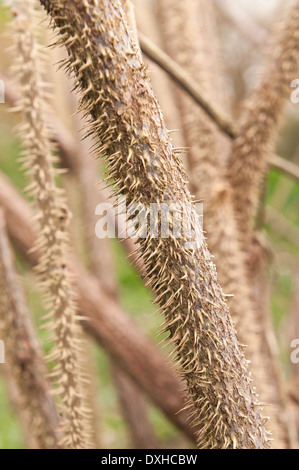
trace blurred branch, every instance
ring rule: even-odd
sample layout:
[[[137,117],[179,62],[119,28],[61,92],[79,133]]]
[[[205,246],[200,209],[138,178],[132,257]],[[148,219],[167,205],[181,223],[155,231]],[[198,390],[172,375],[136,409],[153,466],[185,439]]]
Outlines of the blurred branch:
[[[237,2],[234,2],[233,5],[228,1],[218,0],[214,0],[221,13],[229,22],[236,26],[239,31],[249,39],[252,43],[258,47],[265,43],[268,37],[268,31],[260,25],[247,13],[239,6]]]
[[[0,365],[0,374],[1,382],[3,379],[4,388],[8,399],[8,403],[17,419],[19,421],[24,445],[28,449],[38,449],[40,448],[35,437],[29,432],[28,427],[31,418],[29,416],[28,410],[24,409],[24,405],[20,391],[18,387],[15,379],[14,372],[7,363]]]
[[[233,189],[233,202],[239,229],[242,246],[245,252],[252,237],[253,223],[256,213],[260,196],[260,189],[269,164],[269,156],[273,151],[274,141],[278,131],[286,104],[290,97],[290,84],[298,76],[299,68],[299,39],[298,34],[299,12],[299,1],[297,0],[291,3],[279,23],[274,26],[271,36],[271,53],[263,69],[262,77],[244,104],[238,124],[237,135],[233,142],[232,151],[227,168],[227,176]]]
[[[74,285],[76,289],[78,306],[84,316],[83,327],[127,373],[165,414],[175,424],[191,439],[196,440],[196,428],[189,424],[187,410],[181,411],[185,405],[184,391],[186,386],[173,371],[171,365],[163,356],[151,339],[142,332],[132,319],[128,317],[117,303],[100,287],[97,279],[89,274],[73,257],[69,263],[74,279]],[[8,179],[0,174],[0,203],[5,211],[8,229],[9,233],[17,247],[30,263],[35,265],[38,260],[38,252],[32,250],[36,240],[36,231],[33,223],[34,215],[30,207],[11,184]]]
[[[203,89],[199,87],[197,83],[178,63],[174,61],[149,39],[141,33],[139,31],[139,40],[141,49],[146,56],[153,61],[169,74],[171,78],[187,92],[194,100],[198,104],[199,104],[209,117],[218,125],[219,129],[226,133],[229,137],[234,138],[235,134],[235,131],[232,124],[224,114],[215,105],[211,104],[211,101],[203,90]]]
[[[51,131],[51,137],[54,142],[58,145],[60,153],[63,159],[68,162],[72,157],[73,153],[76,152],[77,148],[76,143],[71,133],[64,125],[60,120],[58,116],[53,113],[54,112],[49,111],[46,116],[49,127]],[[5,94],[5,103],[9,104],[12,107],[16,106],[19,101],[21,97],[17,87],[0,69],[0,80],[2,80],[4,84]]]
[[[267,206],[266,210],[265,219],[265,223],[271,226],[275,231],[294,245],[299,247],[299,229],[295,225],[295,224],[286,219],[281,213],[277,212],[273,207]]]
[[[60,448],[59,441],[61,437],[58,432],[59,420],[58,413],[47,377],[48,372],[43,362],[43,354],[31,320],[24,292],[15,269],[15,263],[6,232],[4,216],[1,209],[0,214],[0,306],[1,337],[5,339],[5,349],[8,374],[12,370],[11,382],[19,399],[17,409],[22,415],[27,417],[24,424],[24,432],[32,435],[38,447],[42,449]]]
[[[294,274],[293,285],[293,289],[292,310],[291,314],[292,328],[292,336],[291,340],[295,339],[299,339],[299,263],[297,263],[296,269]],[[294,364],[294,371],[297,378],[298,385],[299,383],[299,363]],[[297,387],[297,391],[298,405],[299,403],[299,390]],[[299,242],[299,237],[298,240]]]
[[[202,108],[226,135],[232,139],[236,138],[236,131],[232,122],[218,109],[214,105],[200,87],[199,89],[197,82],[188,75],[181,66],[174,61],[149,39],[141,33],[139,33],[139,39],[141,48],[145,55],[158,65],[179,85],[185,90],[194,101],[202,107]],[[299,181],[299,166],[277,155],[271,155],[269,158],[269,164],[273,167],[278,169],[297,181]]]
[[[149,419],[148,414],[147,405],[139,389],[123,370],[114,362],[112,365],[112,375],[116,388],[122,412],[128,424],[133,444],[136,449],[157,449],[160,447],[157,439],[154,433],[153,427]]]
[[[292,178],[298,181],[299,181],[299,166],[292,162],[277,155],[273,154],[270,158],[270,163],[272,167],[280,171],[281,171]]]
[[[289,334],[288,336],[290,343],[294,340],[299,339],[299,264],[298,262],[294,272],[293,279],[293,295],[291,307],[291,312],[289,326]],[[293,403],[293,409],[297,427],[298,435],[299,433],[299,362],[292,364],[292,375],[291,379],[288,384],[288,389],[289,396]]]

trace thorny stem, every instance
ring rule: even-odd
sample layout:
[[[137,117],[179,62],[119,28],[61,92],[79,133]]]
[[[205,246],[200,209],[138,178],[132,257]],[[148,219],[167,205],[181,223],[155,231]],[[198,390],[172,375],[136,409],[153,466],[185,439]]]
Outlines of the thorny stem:
[[[171,203],[177,207],[192,206],[191,197],[188,191],[181,163],[174,152],[157,102],[152,92],[147,74],[128,32],[119,0],[85,1],[53,1],[41,0],[61,34],[61,43],[66,46],[69,56],[66,65],[77,76],[77,88],[81,90],[81,106],[90,117],[90,129],[98,144],[95,154],[106,156],[110,167],[110,175],[118,185],[118,191],[126,195],[129,202],[142,202],[148,211],[151,202]],[[158,302],[165,316],[165,328],[170,331],[170,340],[174,345],[182,373],[186,380],[191,399],[190,406],[195,423],[202,425],[198,441],[201,448],[263,448],[269,445],[259,404],[255,395],[244,356],[236,337],[225,299],[217,279],[217,275],[200,228],[194,209],[190,208],[190,218],[194,235],[192,248],[186,246],[186,238],[153,239],[149,233],[146,238],[139,240],[152,287],[157,294]]]

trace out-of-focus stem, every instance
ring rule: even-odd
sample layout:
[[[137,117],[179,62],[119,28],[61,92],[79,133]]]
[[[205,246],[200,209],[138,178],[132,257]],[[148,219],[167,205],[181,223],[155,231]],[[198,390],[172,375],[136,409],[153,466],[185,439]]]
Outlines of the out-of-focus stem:
[[[41,257],[36,268],[46,304],[49,310],[47,326],[53,346],[49,356],[49,362],[54,363],[51,374],[56,391],[60,399],[60,409],[62,414],[60,425],[62,432],[62,446],[74,449],[89,447],[88,428],[88,414],[86,409],[84,391],[84,373],[82,363],[80,326],[77,317],[77,311],[71,279],[66,260],[68,234],[67,227],[70,215],[62,190],[56,186],[54,160],[49,138],[45,117],[47,110],[42,73],[41,53],[37,38],[35,19],[35,0],[15,1],[13,3],[13,19],[14,47],[15,57],[14,70],[20,86],[21,99],[17,107],[22,113],[22,124],[20,134],[24,148],[24,165],[30,177],[30,191],[35,203],[40,230],[36,248],[40,249]]]
[[[154,433],[153,428],[148,416],[148,412],[145,400],[140,391],[128,376],[116,363],[112,363],[112,377],[115,383],[122,412],[129,427],[132,442],[135,449],[157,449],[160,447],[157,439]]]
[[[51,393],[51,389],[47,377],[48,372],[43,362],[41,348],[31,320],[31,315],[28,308],[24,292],[17,275],[12,252],[6,232],[4,216],[0,210],[0,337],[5,341],[5,359],[6,377],[8,378],[9,390],[14,389],[14,396],[18,399],[13,398],[18,413],[20,412],[25,434],[31,435],[38,448],[45,449],[59,448],[60,435],[58,431],[59,421],[58,412]]]
[[[277,27],[271,45],[271,53],[262,78],[248,100],[242,114],[234,141],[232,154],[228,166],[228,176],[234,190],[233,201],[244,251],[248,250],[251,239],[260,188],[268,165],[268,158],[271,153],[274,139],[281,121],[282,113],[287,100],[291,95],[291,82],[297,78],[299,70],[299,1],[295,0],[291,5],[283,21]]]

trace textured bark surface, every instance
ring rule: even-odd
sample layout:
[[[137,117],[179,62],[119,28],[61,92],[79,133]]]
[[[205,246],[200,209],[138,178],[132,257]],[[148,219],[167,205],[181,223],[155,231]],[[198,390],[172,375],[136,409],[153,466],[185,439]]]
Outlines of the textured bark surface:
[[[0,211],[0,336],[5,342],[5,367],[4,376],[8,381],[8,389],[12,394],[12,402],[20,415],[25,438],[28,443],[27,433],[31,436],[29,440],[30,446],[42,449],[51,449],[60,448],[59,443],[61,436],[58,431],[59,421],[58,414],[47,377],[48,371],[43,362],[43,353],[34,330],[23,289],[18,278],[12,253],[6,232],[3,214]]]
[[[142,202],[148,211],[150,203],[170,203],[177,208],[190,207],[191,201],[181,162],[174,152],[156,99],[151,89],[147,73],[131,40],[119,0],[108,1],[77,2],[41,1],[52,17],[62,36],[61,43],[67,47],[69,58],[66,64],[78,78],[77,87],[81,89],[82,107],[91,118],[91,130],[98,143],[95,154],[107,156],[111,176],[118,186],[117,191],[126,195],[128,202]],[[237,339],[224,296],[218,282],[216,271],[209,253],[194,209],[190,209],[189,217],[194,234],[192,247],[186,247],[186,239],[172,237],[165,239],[148,236],[140,240],[141,249],[158,302],[165,316],[165,325],[170,334],[191,399],[190,406],[195,423],[202,426],[198,441],[201,448],[263,448],[269,445],[259,404],[254,392],[246,361]]]

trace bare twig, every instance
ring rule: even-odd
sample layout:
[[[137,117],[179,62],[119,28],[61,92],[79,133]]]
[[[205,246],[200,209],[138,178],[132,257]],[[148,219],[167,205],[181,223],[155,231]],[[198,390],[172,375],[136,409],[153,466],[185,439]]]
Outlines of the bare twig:
[[[278,170],[282,172],[290,177],[296,181],[299,181],[299,166],[294,163],[293,162],[283,158],[278,155],[272,154],[269,158],[269,162],[272,167],[273,168]]]

